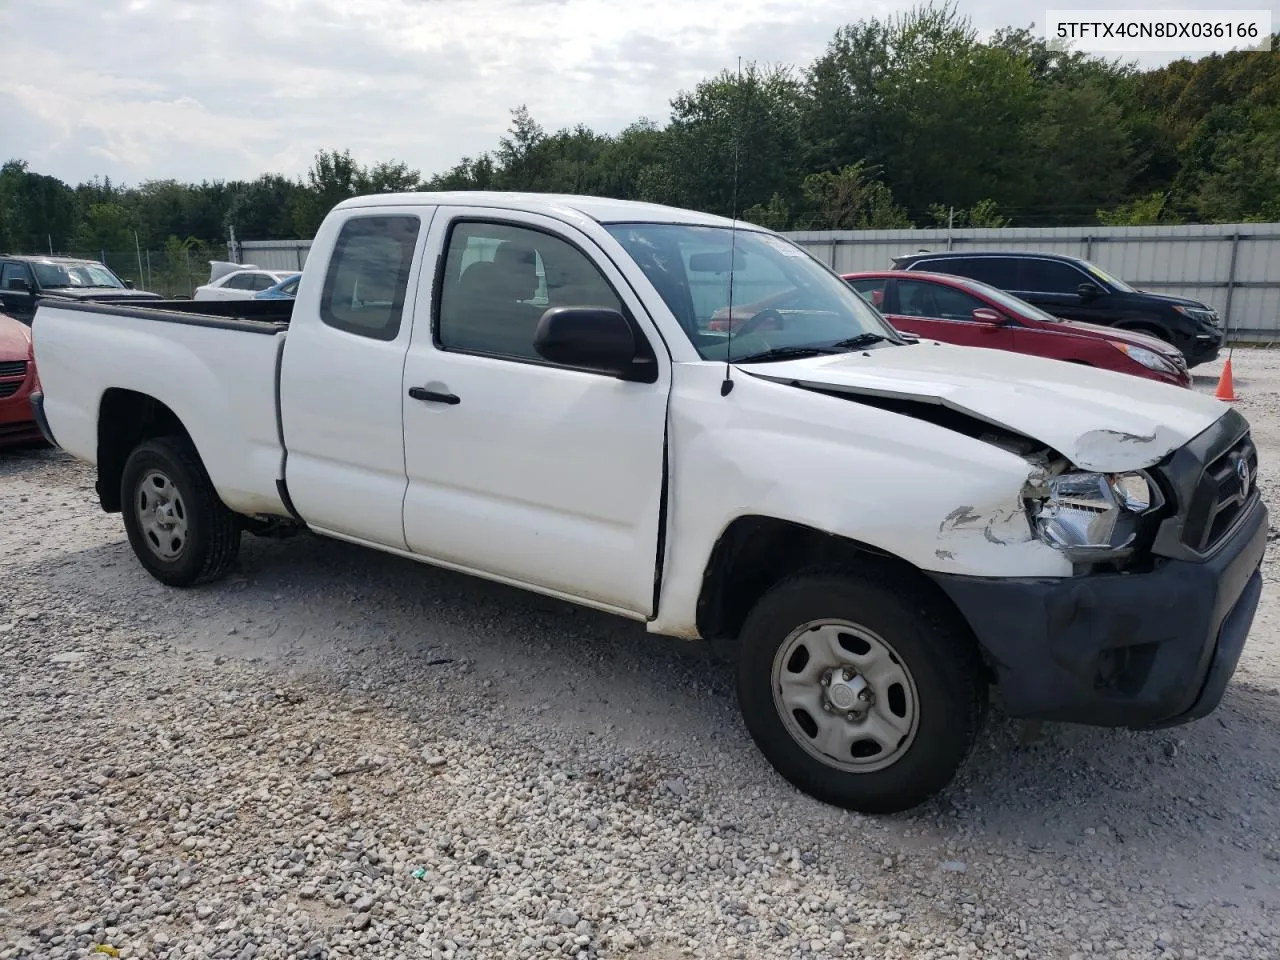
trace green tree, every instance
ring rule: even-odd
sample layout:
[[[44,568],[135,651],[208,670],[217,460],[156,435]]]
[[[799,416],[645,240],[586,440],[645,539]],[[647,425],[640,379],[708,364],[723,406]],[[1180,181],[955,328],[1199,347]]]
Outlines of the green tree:
[[[89,252],[109,251],[116,252],[133,250],[135,246],[133,227],[129,212],[124,205],[118,202],[97,202],[90,204],[81,216],[80,224],[74,239],[74,245],[79,250]]]
[[[352,158],[349,151],[320,151],[316,155],[312,166],[306,174],[305,188],[292,199],[290,215],[295,230],[304,240],[313,238],[321,223],[334,206],[357,195],[367,175],[363,167]]]
[[[770,229],[779,231],[786,230],[790,224],[791,220],[790,208],[780,194],[774,193],[767,204],[756,204],[744,211],[741,218],[750,223]]]
[[[802,188],[808,211],[806,226],[811,229],[883,229],[906,228],[912,225],[904,209],[895,203],[890,189],[875,177],[877,170],[867,168],[860,162],[845,167],[836,173],[828,172],[813,174],[805,178]]]
[[[24,160],[11,160],[0,166],[0,250],[35,252],[48,250],[51,244],[56,249],[64,249],[75,229],[77,211],[74,193],[68,185],[56,178],[31,172]]]
[[[672,120],[661,138],[661,171],[651,169],[647,176],[648,189],[668,194],[657,199],[727,216],[734,212],[735,198],[738,211],[767,201],[777,192],[785,198],[795,197],[800,154],[798,113],[800,86],[790,67],[762,66],[750,62],[739,75],[726,70],[672,100]]]

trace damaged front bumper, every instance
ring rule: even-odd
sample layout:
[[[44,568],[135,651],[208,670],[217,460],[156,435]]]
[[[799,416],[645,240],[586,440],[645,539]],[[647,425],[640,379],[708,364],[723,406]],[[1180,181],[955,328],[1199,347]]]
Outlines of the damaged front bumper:
[[[979,578],[937,573],[930,574],[967,620],[995,672],[1005,705],[1012,716],[1108,726],[1151,728],[1186,723],[1216,709],[1241,655],[1261,594],[1261,565],[1268,537],[1268,512],[1249,476],[1256,476],[1256,455],[1241,418],[1230,415],[1173,455],[1160,469],[1179,510],[1163,522],[1154,539],[1152,565],[1144,572],[1109,572],[1062,578]],[[1235,478],[1242,472],[1246,478],[1243,489]]]

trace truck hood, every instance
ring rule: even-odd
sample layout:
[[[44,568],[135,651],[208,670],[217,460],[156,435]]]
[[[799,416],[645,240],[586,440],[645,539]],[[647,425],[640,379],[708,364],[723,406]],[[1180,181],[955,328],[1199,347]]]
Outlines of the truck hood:
[[[867,351],[736,366],[743,373],[789,385],[849,395],[895,399],[942,406],[1036,440],[1056,450],[1080,469],[1114,472],[1148,467],[1208,428],[1228,410],[1223,403],[1206,395],[1139,377],[1004,351],[923,341],[914,345],[878,347]]]

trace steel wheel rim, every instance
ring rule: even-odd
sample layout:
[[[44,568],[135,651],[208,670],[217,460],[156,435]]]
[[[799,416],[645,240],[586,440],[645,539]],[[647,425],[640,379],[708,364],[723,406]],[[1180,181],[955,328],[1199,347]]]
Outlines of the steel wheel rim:
[[[160,559],[171,562],[179,558],[185,550],[189,536],[188,515],[182,494],[169,476],[161,470],[151,469],[143,476],[135,491],[134,508],[143,537],[152,553]]]
[[[789,735],[810,755],[825,765],[850,773],[871,773],[894,765],[913,744],[919,725],[919,698],[912,674],[894,648],[881,636],[851,621],[827,619],[807,622],[790,633],[779,647],[773,661],[771,684],[774,706]]]

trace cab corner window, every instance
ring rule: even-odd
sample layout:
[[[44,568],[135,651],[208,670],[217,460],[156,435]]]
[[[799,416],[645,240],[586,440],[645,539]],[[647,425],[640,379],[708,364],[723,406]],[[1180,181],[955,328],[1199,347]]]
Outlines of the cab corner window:
[[[509,224],[461,221],[451,231],[440,292],[437,337],[440,347],[516,359],[541,360],[534,347],[536,328],[544,312],[551,307],[601,307],[623,311],[620,299],[594,264],[571,243],[541,231]]]
[[[384,341],[394,340],[399,333],[420,223],[418,216],[397,215],[357,217],[347,221],[340,231],[328,268],[321,300],[320,317],[326,325],[351,334]]]

